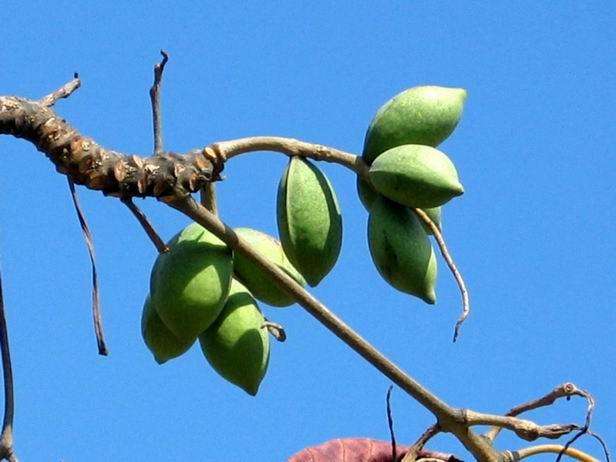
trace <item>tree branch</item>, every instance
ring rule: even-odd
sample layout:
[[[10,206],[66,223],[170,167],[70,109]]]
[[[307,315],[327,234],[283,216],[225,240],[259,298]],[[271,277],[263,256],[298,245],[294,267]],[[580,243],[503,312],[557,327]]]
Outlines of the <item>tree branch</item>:
[[[506,462],[514,462],[522,460],[526,458],[541,454],[549,453],[558,454],[562,453],[581,462],[598,462],[598,460],[591,456],[577,449],[571,447],[567,448],[561,445],[553,444],[547,444],[545,445],[539,445],[522,449],[515,451],[507,451],[504,453]]]
[[[445,260],[457,283],[462,297],[462,313],[456,323],[454,330],[453,342],[456,342],[459,335],[459,331],[463,323],[470,314],[470,310],[469,297],[465,282],[449,252],[440,229],[430,218],[424,211],[418,208],[412,208],[413,212],[430,228],[436,240],[442,255]]]
[[[161,50],[162,59],[160,63],[156,64],[154,68],[154,83],[149,92],[151,101],[153,121],[154,145],[154,154],[157,155],[162,154],[163,150],[162,115],[160,100],[161,101],[160,90],[164,68],[168,60],[169,56],[164,50]]]
[[[528,441],[533,441],[540,438],[556,439],[580,429],[580,426],[575,424],[554,424],[541,426],[531,421],[509,416],[503,416],[480,413],[470,410],[462,410],[462,417],[460,420],[469,426],[482,425],[490,425],[508,429],[512,431],[519,437]]]
[[[506,416],[515,417],[525,412],[552,405],[555,401],[561,398],[566,398],[568,399],[573,396],[587,397],[588,393],[577,387],[574,383],[566,382],[556,387],[547,394],[537,399],[518,405],[507,412]],[[495,440],[502,428],[501,426],[495,426],[488,431],[484,436],[491,441]]]
[[[122,199],[122,201],[132,213],[139,222],[145,231],[149,238],[156,248],[159,253],[163,253],[169,251],[169,248],[158,234],[150,222],[145,214],[136,206],[131,198],[125,198],[127,199]]]
[[[1,435],[0,433],[0,461],[5,459],[11,462],[17,462],[17,458],[14,452],[13,445],[14,396],[13,378],[8,335],[8,329],[6,319],[2,286],[2,279],[0,274],[0,345],[2,361],[4,384],[4,416]]]
[[[174,208],[188,216],[218,237],[236,252],[242,254],[271,276],[278,286],[294,297],[297,302],[322,324],[360,355],[435,415],[442,424],[443,430],[453,433],[478,460],[495,462],[499,459],[496,451],[482,438],[475,434],[466,426],[455,419],[458,411],[445,403],[405,373],[309,293],[285,272],[257,252],[228,226],[189,196],[179,198],[175,197],[161,199]]]
[[[54,105],[58,100],[63,98],[67,98],[75,91],[81,86],[81,82],[78,73],[74,73],[74,78],[70,81],[57,90],[42,98],[38,103],[45,107],[50,107]]]
[[[333,162],[346,166],[363,178],[367,178],[368,168],[358,156],[328,147],[280,137],[255,137],[217,143],[200,150],[192,150],[184,156],[168,153],[148,158],[129,156],[105,149],[91,139],[83,137],[49,108],[38,102],[19,97],[0,97],[0,134],[7,134],[28,140],[49,157],[59,171],[78,183],[107,194],[123,198],[152,196],[185,214],[217,236],[235,251],[243,255],[272,277],[278,286],[294,297],[302,307],[361,356],[436,416],[441,431],[453,433],[478,461],[496,462],[500,457],[489,440],[475,434],[469,427],[473,425],[497,425],[514,430],[519,436],[528,439],[567,433],[580,427],[573,425],[541,426],[512,417],[493,416],[451,407],[404,372],[280,269],[258,253],[212,213],[195,201],[189,194],[218,179],[225,160],[241,153],[257,150],[268,150]]]

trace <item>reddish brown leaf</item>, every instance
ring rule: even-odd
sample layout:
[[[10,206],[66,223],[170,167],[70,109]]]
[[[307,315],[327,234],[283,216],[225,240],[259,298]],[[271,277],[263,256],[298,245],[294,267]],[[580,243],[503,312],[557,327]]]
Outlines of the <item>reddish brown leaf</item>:
[[[391,443],[387,441],[382,441],[365,438],[349,438],[345,439],[338,439],[332,440],[317,446],[307,448],[290,457],[289,462],[392,462],[392,450]],[[408,446],[397,446],[397,455],[396,462],[400,461],[409,449]]]

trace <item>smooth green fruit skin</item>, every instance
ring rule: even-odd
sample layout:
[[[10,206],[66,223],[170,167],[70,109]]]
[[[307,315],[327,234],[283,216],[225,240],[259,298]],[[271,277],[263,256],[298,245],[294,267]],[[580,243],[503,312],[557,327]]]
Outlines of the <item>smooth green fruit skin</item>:
[[[281,244],[288,258],[312,287],[316,286],[330,271],[334,267],[340,253],[342,241],[342,219],[338,202],[334,191],[327,177],[309,161],[300,157],[292,157],[279,183],[277,199],[277,221]]]
[[[370,185],[359,177],[357,177],[357,189],[358,195],[363,205],[367,211],[370,211],[372,204],[378,195]],[[441,230],[442,211],[442,207],[434,207],[432,208],[426,208],[422,209],[438,227]],[[433,234],[432,229],[422,221],[422,225],[428,234]]]
[[[430,304],[434,304],[436,300],[435,287],[437,269],[435,256],[427,235],[416,215],[407,208],[382,197],[378,197],[373,204],[368,223],[368,239],[370,251],[374,264],[381,275],[390,285],[401,291],[418,297]]]
[[[420,145],[401,145],[384,152],[374,161],[369,171],[369,175],[372,185],[377,192],[394,201],[409,207],[428,208],[440,206],[457,196],[463,194],[464,190],[460,182],[455,167],[449,158],[443,153],[432,147]]]
[[[199,340],[204,356],[211,365],[222,377],[241,388],[251,395],[256,395],[260,384],[266,372],[269,360],[269,343],[268,330],[261,327],[265,321],[254,299],[243,285],[234,280],[231,289],[228,299],[220,315],[212,326],[199,336]]]
[[[467,95],[465,89],[434,86],[419,86],[407,90],[397,95],[382,106],[376,114],[367,131],[364,143],[363,158],[369,165],[382,153],[391,148],[406,144],[418,144],[436,147],[451,134],[459,122]]]
[[[143,339],[148,349],[150,350],[158,364],[162,364],[171,359],[178,357],[188,350],[195,341],[183,341],[176,337],[165,325],[152,305],[149,294],[143,306],[141,325],[141,330]]]
[[[284,307],[295,303],[295,299],[277,286],[274,280],[265,272],[238,252],[234,259],[234,271],[236,276],[249,290],[252,295],[259,300],[271,306]],[[237,235],[245,240],[260,254],[284,271],[297,282],[304,287],[306,282],[302,275],[295,269],[288,259],[279,241],[265,233],[249,228],[236,228],[235,231]]]
[[[227,297],[231,282],[233,267],[233,253],[223,242],[198,224],[194,223],[188,226],[168,243],[169,251],[159,255],[153,269],[150,281],[150,291],[154,307],[165,325],[181,340],[187,342],[193,340],[212,324],[222,309]]]

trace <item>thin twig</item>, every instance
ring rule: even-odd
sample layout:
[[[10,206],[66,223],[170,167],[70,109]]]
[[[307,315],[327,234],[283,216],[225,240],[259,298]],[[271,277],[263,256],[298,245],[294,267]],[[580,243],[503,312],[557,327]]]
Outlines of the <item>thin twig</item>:
[[[216,215],[218,215],[218,209],[216,197],[216,189],[214,183],[210,182],[203,187],[200,192],[200,203],[211,212]]]
[[[600,444],[604,453],[607,462],[611,462],[611,459],[610,452],[605,442],[602,437],[601,437],[597,434],[591,431],[587,431],[587,434],[597,440]]]
[[[466,423],[456,420],[459,411],[451,407],[404,372],[309,293],[284,271],[264,257],[245,241],[238,236],[235,231],[198,203],[190,196],[170,197],[165,202],[194,220],[219,238],[235,251],[243,255],[268,274],[277,285],[295,298],[297,302],[322,324],[371,364],[436,416],[439,421],[447,423],[447,427],[442,429],[454,434],[458,439],[480,462],[495,462],[499,459],[496,450],[485,440],[468,428]]]
[[[393,417],[391,406],[391,395],[393,388],[392,384],[388,388],[386,396],[386,402],[388,425],[392,449],[392,461],[395,462],[397,461],[397,451]]]
[[[312,159],[340,164],[352,170],[364,180],[369,181],[368,173],[369,169],[368,165],[363,161],[361,157],[341,150],[318,144],[304,142],[296,139],[270,136],[258,136],[219,142],[204,148],[212,154],[222,158],[223,162],[231,158],[244,153],[259,151],[268,151],[279,152],[291,156],[308,157]]]
[[[154,82],[149,92],[151,101],[153,120],[154,146],[154,153],[158,155],[163,152],[162,114],[160,101],[161,99],[160,90],[164,68],[170,56],[163,50],[161,50],[162,59],[160,63],[156,64],[154,68]]]
[[[565,443],[564,448],[568,448],[579,438],[585,434],[587,434],[589,431],[595,406],[595,401],[593,396],[588,392],[584,390],[579,390],[579,394],[585,398],[587,402],[587,410],[585,418],[585,422],[583,426],[576,435],[573,436],[570,440]],[[556,462],[560,462],[564,451],[561,451],[557,457]]]
[[[544,396],[516,406],[506,413],[506,416],[515,417],[525,412],[552,405],[555,401],[561,398],[566,398],[568,399],[573,396],[587,397],[588,393],[577,387],[574,383],[566,382],[556,387]],[[503,428],[494,426],[484,435],[489,441],[494,441],[497,436]]]
[[[597,459],[575,448],[565,448],[564,446],[556,444],[546,444],[544,445],[539,445],[526,448],[515,451],[506,451],[505,454],[507,462],[515,462],[534,456],[541,454],[550,453],[559,454],[564,451],[564,454],[581,462],[598,462]]]
[[[81,86],[81,81],[79,77],[78,73],[74,73],[74,78],[61,87],[57,90],[44,97],[39,100],[39,104],[46,107],[50,107],[54,105],[58,100],[63,98],[67,98],[75,91]]]
[[[415,462],[422,453],[424,447],[429,440],[435,436],[440,432],[440,428],[438,424],[434,424],[427,429],[418,439],[411,447],[401,462]]]
[[[168,246],[165,243],[160,237],[147,217],[136,205],[131,198],[122,199],[122,201],[133,214],[139,222],[154,245],[159,253],[169,252]]]
[[[277,341],[282,342],[286,341],[287,337],[284,327],[280,324],[270,321],[266,319],[264,323],[261,326],[262,329],[265,328],[268,330],[269,334],[273,336]]]
[[[469,297],[465,282],[448,250],[442,234],[439,228],[424,211],[418,208],[413,208],[413,210],[416,214],[431,230],[439,247],[440,251],[456,281],[462,296],[462,313],[456,323],[454,330],[453,343],[457,340],[461,326],[470,313],[470,308]]]
[[[0,343],[4,381],[4,416],[2,430],[0,437],[0,460],[5,459],[11,461],[17,462],[17,458],[14,453],[13,444],[14,397],[14,393],[13,378],[6,317],[5,312],[2,285],[2,279],[0,274]]]
[[[481,413],[467,409],[461,411],[461,416],[460,420],[467,426],[483,425],[498,426],[512,431],[519,437],[528,441],[533,441],[540,438],[556,439],[579,430],[581,427],[576,424],[559,424],[539,425],[531,421],[509,416],[496,415]]]
[[[91,263],[92,273],[92,309],[94,326],[98,349],[98,353],[104,356],[108,356],[108,349],[104,337],[104,332],[100,305],[99,288],[93,240],[89,227],[87,223],[82,209],[80,205],[74,183],[71,178],[67,176],[67,179],[74,206],[77,213],[88,251]]]

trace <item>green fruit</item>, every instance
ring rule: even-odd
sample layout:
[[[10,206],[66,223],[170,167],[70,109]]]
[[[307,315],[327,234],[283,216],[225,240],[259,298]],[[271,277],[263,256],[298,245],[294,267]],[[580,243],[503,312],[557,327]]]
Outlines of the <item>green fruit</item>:
[[[296,302],[294,298],[278,287],[272,277],[243,255],[236,253],[234,260],[234,271],[237,277],[250,291],[255,298],[273,306],[288,306]],[[256,230],[248,228],[238,228],[234,231],[242,238],[257,252],[284,271],[298,283],[303,286],[307,283],[300,273],[295,269],[286,256],[280,242],[271,236]]]
[[[406,207],[379,196],[373,204],[368,223],[368,237],[370,252],[376,267],[383,278],[396,289],[418,297],[430,304],[434,304],[436,299],[435,286],[437,269],[435,256],[427,235],[416,215]]]
[[[379,109],[367,131],[364,143],[363,158],[369,165],[383,152],[394,147],[406,144],[419,144],[435,147],[447,138],[454,130],[460,119],[466,97],[465,89],[433,86],[419,86],[407,90],[397,95]]]
[[[463,194],[464,190],[459,180],[455,167],[449,158],[441,152],[428,146],[418,145],[402,145],[384,152],[374,161],[369,171],[369,175],[372,185],[376,191],[394,201],[410,207],[428,208],[440,206],[455,197]]]
[[[141,328],[142,336],[146,345],[153,355],[158,364],[162,364],[171,359],[179,356],[185,352],[190,348],[194,341],[182,341],[175,336],[165,325],[152,305],[149,294],[144,304],[141,322]]]
[[[378,197],[378,193],[365,181],[358,177],[357,178],[357,191],[360,199],[367,211],[370,211],[373,201]],[[441,218],[442,212],[441,207],[434,207],[432,208],[428,208],[422,209],[438,227],[440,230],[441,226]],[[424,228],[428,234],[433,234],[431,228],[422,221],[421,221]]]
[[[290,261],[314,288],[329,272],[334,266],[339,256],[342,240],[342,219],[335,192],[325,175],[315,166],[306,159],[299,157],[292,157],[280,181],[277,199],[277,221],[281,243],[285,253]]]
[[[169,251],[158,256],[150,280],[152,302],[158,314],[167,327],[181,340],[187,342],[193,340],[213,323],[220,312],[226,300],[231,282],[233,266],[233,253],[221,240],[194,222],[178,234],[168,243]]]
[[[245,287],[234,279],[228,299],[221,313],[212,326],[199,336],[199,340],[203,353],[207,360],[222,377],[241,388],[251,395],[256,395],[260,384],[266,372],[269,360],[269,339],[267,329],[261,327],[265,321],[254,299]]]

